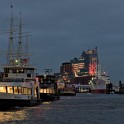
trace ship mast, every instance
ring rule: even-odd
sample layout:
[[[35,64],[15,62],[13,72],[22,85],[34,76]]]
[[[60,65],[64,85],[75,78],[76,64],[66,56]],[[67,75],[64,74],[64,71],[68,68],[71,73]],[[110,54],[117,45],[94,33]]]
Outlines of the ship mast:
[[[13,24],[13,6],[11,5],[12,12],[11,13],[10,27],[10,31],[9,40],[8,52],[7,57],[7,64],[12,65],[13,55],[13,31],[14,33]]]
[[[96,60],[97,58],[96,63],[96,76],[98,79],[99,73],[99,64],[98,51],[96,46]]]
[[[20,13],[20,17],[19,30],[18,43],[18,53],[17,57],[18,59],[22,57],[21,52],[22,54],[22,25],[21,12]]]
[[[29,65],[29,60],[28,47],[28,36],[29,36],[31,35],[26,35],[26,55],[25,56],[28,62]]]

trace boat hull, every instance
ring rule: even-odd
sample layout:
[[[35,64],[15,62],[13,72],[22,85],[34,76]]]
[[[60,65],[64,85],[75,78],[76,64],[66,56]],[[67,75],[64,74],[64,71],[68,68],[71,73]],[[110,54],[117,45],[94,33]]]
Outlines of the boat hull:
[[[106,89],[95,89],[90,91],[92,92],[90,93],[97,94],[106,94]]]
[[[105,94],[106,92],[106,81],[102,79],[94,79],[93,81],[92,79],[91,86],[91,93],[100,93]]]
[[[27,107],[38,105],[42,102],[42,100],[36,99],[30,100],[16,99],[0,99],[0,110],[4,109],[8,109],[14,107],[26,107],[29,106]]]
[[[61,92],[60,95],[63,96],[75,96],[77,94],[74,92]]]
[[[60,95],[56,94],[50,94],[44,93],[40,93],[40,100],[41,98],[43,102],[50,101],[55,101],[60,99]]]

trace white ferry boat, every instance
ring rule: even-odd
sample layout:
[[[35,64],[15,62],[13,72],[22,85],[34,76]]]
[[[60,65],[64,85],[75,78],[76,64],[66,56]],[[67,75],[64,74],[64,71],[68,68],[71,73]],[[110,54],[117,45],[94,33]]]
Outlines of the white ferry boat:
[[[14,36],[13,38],[14,32],[13,23],[13,11],[12,9],[11,21],[10,29],[9,42],[9,47],[7,55],[7,64],[2,67],[4,72],[0,73],[0,109],[5,108],[13,107],[18,106],[31,106],[36,105],[41,103],[40,96],[40,92],[39,82],[36,76],[36,70],[29,62],[29,56],[23,52],[22,46],[22,30],[21,17],[21,13],[20,16],[20,20],[18,37],[18,41],[17,42],[18,46],[15,50],[13,43]],[[12,6],[10,7],[12,8]]]

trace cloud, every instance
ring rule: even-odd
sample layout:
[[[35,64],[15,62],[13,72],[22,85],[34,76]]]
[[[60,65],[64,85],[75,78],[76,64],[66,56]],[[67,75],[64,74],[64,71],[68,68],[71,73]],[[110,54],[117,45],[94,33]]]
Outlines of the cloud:
[[[22,15],[24,30],[30,32],[32,36],[31,36],[29,44],[31,48],[35,53],[36,62],[39,69],[40,70],[51,67],[55,72],[59,72],[59,68],[62,63],[68,61],[76,56],[76,57],[80,56],[83,50],[91,49],[98,45],[99,55],[102,64],[106,66],[109,73],[113,78],[112,80],[116,80],[123,79],[122,72],[123,74],[123,67],[122,69],[124,59],[123,57],[124,41],[123,43],[124,38],[123,33],[124,35],[124,24],[123,26],[124,18],[123,14],[124,10],[124,1],[122,0],[75,0],[41,0],[35,0],[37,1],[31,0],[16,0],[12,1],[15,20],[15,23],[18,24],[19,12],[22,12]],[[11,1],[5,0],[0,0],[0,28],[4,30],[4,29],[8,29],[9,25],[9,21],[11,13],[10,9]],[[7,37],[1,35],[1,43],[0,47],[2,50],[2,46],[5,42],[4,41],[8,42]]]

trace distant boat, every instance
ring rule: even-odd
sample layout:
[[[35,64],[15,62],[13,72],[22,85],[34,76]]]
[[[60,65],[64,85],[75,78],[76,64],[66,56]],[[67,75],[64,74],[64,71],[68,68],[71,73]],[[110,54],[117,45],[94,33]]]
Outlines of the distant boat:
[[[119,86],[115,86],[114,91],[115,94],[124,94],[124,82],[123,84],[120,80],[119,82]]]
[[[53,74],[51,69],[45,69],[45,74],[43,75],[38,75],[37,77],[39,78],[40,84],[40,97],[42,100],[43,101],[52,101],[59,100],[60,99],[60,95],[58,94],[58,90],[57,83],[55,79],[55,75]]]
[[[7,61],[6,65],[3,66],[3,70],[4,70],[0,75],[0,109],[5,108],[5,109],[8,108],[18,106],[31,106],[36,105],[41,103],[40,94],[39,90],[40,92],[39,82],[37,78],[36,77],[36,70],[29,62],[29,56],[27,56],[27,53],[24,53],[22,47],[22,28],[21,17],[21,13],[20,16],[19,32],[18,39],[18,43],[17,41],[18,46],[15,50],[13,42],[14,37],[13,36],[15,31],[13,27],[13,10],[12,12],[10,30],[9,43],[9,47],[7,55]],[[14,41],[15,43],[15,40]]]
[[[76,93],[90,93],[91,91],[91,87],[88,83],[88,85],[75,84],[77,85],[75,85]]]
[[[63,96],[75,96],[76,94],[75,89],[76,88],[71,85],[64,85],[66,86],[62,89],[64,90],[61,90],[60,95]]]
[[[91,87],[91,93],[106,93],[106,85],[109,84],[110,84],[110,77],[104,73],[102,73],[101,67],[102,66],[98,65],[98,69],[96,73],[97,73],[96,76],[92,77],[92,78],[89,83]]]
[[[77,93],[71,90],[65,90],[61,92],[60,95],[63,96],[75,96],[76,94]]]

